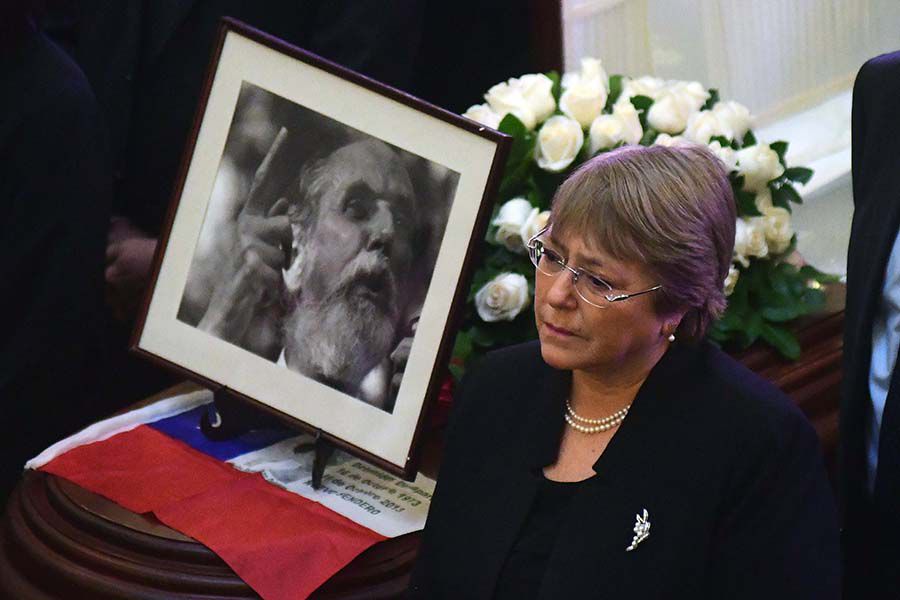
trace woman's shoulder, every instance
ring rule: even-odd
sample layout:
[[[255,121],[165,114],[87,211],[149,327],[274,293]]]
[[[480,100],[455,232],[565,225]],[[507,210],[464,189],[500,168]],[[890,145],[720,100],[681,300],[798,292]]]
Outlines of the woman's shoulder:
[[[476,361],[471,370],[472,374],[481,374],[486,372],[515,374],[520,376],[551,368],[545,363],[541,353],[541,344],[539,340],[532,340],[525,342],[492,350]]]
[[[522,414],[528,411],[531,403],[537,402],[541,391],[547,389],[548,382],[553,383],[565,380],[568,374],[552,368],[543,361],[539,342],[535,340],[490,351],[469,366],[453,395],[455,420],[468,421],[467,415],[477,414],[476,421],[484,423],[494,419],[504,419],[512,412]]]
[[[529,395],[528,390],[534,390],[536,385],[548,375],[557,375],[561,373],[550,367],[543,361],[539,341],[535,340],[506,347],[491,351],[473,363],[465,373],[458,391],[462,395],[470,395],[474,393],[481,397],[489,397],[494,400],[499,400],[504,397],[512,397],[521,398]]]
[[[777,442],[787,436],[801,436],[813,440],[817,437],[809,421],[791,398],[771,382],[751,370],[737,360],[709,342],[704,342],[695,348],[696,362],[693,372],[693,380],[687,387],[691,389],[696,410],[709,416],[701,421],[713,420],[731,433],[738,434],[744,433],[762,443]]]

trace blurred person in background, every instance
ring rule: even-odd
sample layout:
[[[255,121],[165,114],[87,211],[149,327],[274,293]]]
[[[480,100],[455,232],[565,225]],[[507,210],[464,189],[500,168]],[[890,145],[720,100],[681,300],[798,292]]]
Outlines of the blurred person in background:
[[[900,92],[900,51],[870,59],[858,72],[853,94],[852,123],[852,173],[854,212],[848,253],[840,437],[840,492],[843,516],[843,545],[845,564],[845,599],[878,600],[900,597],[900,380],[896,361],[900,344],[900,243],[897,232],[900,221],[900,181],[897,144],[900,129],[896,115],[896,100]]]
[[[111,181],[103,122],[98,104],[85,76],[71,58],[40,32],[35,21],[40,11],[39,3],[14,0],[0,4],[0,113],[0,201],[4,214],[0,227],[4,259],[0,262],[4,287],[4,322],[0,332],[0,405],[3,416],[3,452],[0,456],[0,505],[21,475],[24,462],[58,439],[106,414],[111,408],[99,391],[99,363],[103,353],[103,277],[105,234],[110,219]]]
[[[107,233],[106,297],[115,318],[106,332],[114,351],[104,370],[121,374],[107,392],[123,402],[138,399],[171,381],[156,368],[127,356],[125,351],[138,307],[149,280],[152,261],[190,129],[221,16],[231,16],[286,41],[402,89],[407,89],[420,36],[423,3],[418,0],[403,0],[386,5],[376,0],[320,0],[261,2],[230,0],[155,2],[143,0],[102,1],[90,0],[56,8],[43,21],[50,34],[66,46],[85,72],[98,99],[111,142],[114,182],[113,214]]]

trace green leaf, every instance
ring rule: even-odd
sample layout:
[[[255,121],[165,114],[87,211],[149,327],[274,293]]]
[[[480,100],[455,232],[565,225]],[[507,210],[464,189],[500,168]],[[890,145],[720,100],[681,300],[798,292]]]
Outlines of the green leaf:
[[[711,88],[707,91],[710,93],[710,96],[701,108],[701,110],[708,110],[712,109],[715,104],[720,100],[719,92],[716,88]]]
[[[804,314],[810,314],[823,310],[826,304],[826,298],[823,290],[806,287],[803,292],[801,299],[806,310]]]
[[[537,206],[543,210],[549,208],[549,204],[558,188],[562,183],[566,177],[566,173],[552,173],[538,169],[535,169],[530,178],[529,184],[533,185],[539,191],[543,198],[546,198],[546,203]]]
[[[759,338],[763,325],[765,324],[761,316],[758,313],[752,312],[748,314],[745,325],[741,334],[741,345],[745,348],[751,345]]]
[[[772,193],[772,199],[773,205],[791,211],[791,202],[798,203],[798,204],[802,203],[802,199],[798,192],[789,184],[785,184],[780,186],[769,186]]]
[[[465,368],[463,366],[451,362],[448,366],[449,371],[457,384],[460,382],[465,372]]]
[[[528,174],[535,164],[533,155],[535,142],[535,137],[533,133],[528,131],[521,122],[513,115],[507,114],[497,128],[513,137],[513,143],[507,161],[506,167],[499,191],[499,198],[508,199],[520,193],[524,193],[521,189]]]
[[[609,93],[607,98],[607,102],[603,110],[606,113],[610,113],[614,104],[618,99],[622,91],[623,85],[623,76],[618,74],[610,76],[609,81]]]
[[[735,195],[735,199],[737,206],[739,216],[759,216],[762,214],[759,210],[755,202],[755,194],[751,192],[740,190]]]
[[[803,306],[799,305],[793,305],[778,307],[773,306],[760,308],[760,313],[765,320],[773,322],[785,322],[793,320],[802,315],[807,313]]]
[[[470,330],[471,341],[473,345],[488,348],[495,346],[495,338],[491,335],[489,326],[473,326]]]
[[[811,169],[803,167],[792,167],[786,169],[783,175],[787,180],[803,184],[807,184],[813,175],[814,171]]]
[[[650,146],[658,136],[659,132],[652,128],[647,128],[640,140],[639,144],[643,146]]]
[[[710,144],[715,141],[718,141],[723,148],[727,148],[731,147],[732,143],[729,139],[724,136],[712,136],[709,141]]]
[[[784,165],[785,157],[789,144],[785,141],[778,141],[770,144],[770,148],[778,154],[780,162]]]
[[[654,101],[653,99],[647,96],[642,95],[638,95],[630,98],[632,105],[639,111],[645,111],[649,109],[652,105]]]
[[[473,346],[470,333],[464,330],[460,330],[457,334],[452,355],[453,357],[458,359],[463,363],[467,362],[473,350]]]
[[[801,349],[796,337],[786,328],[763,322],[760,328],[760,336],[763,339],[785,357],[791,360],[795,360],[799,357]]]
[[[806,280],[812,279],[822,284],[831,283],[836,283],[840,281],[840,277],[836,275],[827,274],[810,265],[804,265],[799,270],[799,275]]]
[[[757,144],[757,140],[756,140],[755,136],[751,130],[748,130],[745,135],[740,146],[745,147],[752,146]]]
[[[557,105],[558,106],[561,95],[561,79],[559,73],[555,71],[551,71],[545,74],[553,83],[551,90],[554,99]]]
[[[788,202],[792,202],[798,204],[802,204],[803,201],[800,195],[792,185],[788,184],[782,184],[778,189],[778,194]],[[789,205],[785,207],[789,210],[791,210]],[[773,204],[774,202],[774,193],[773,195]]]
[[[498,126],[498,130],[515,138],[524,138],[529,132],[525,125],[517,117],[510,112],[503,117]]]
[[[741,310],[731,304],[730,303],[725,312],[717,322],[722,333],[732,332],[740,330],[743,328],[743,315],[741,314]]]

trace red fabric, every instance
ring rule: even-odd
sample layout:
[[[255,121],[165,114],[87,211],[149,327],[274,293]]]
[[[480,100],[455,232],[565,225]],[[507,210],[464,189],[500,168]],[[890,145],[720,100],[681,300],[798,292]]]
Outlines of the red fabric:
[[[46,464],[40,469],[69,480],[89,490],[102,495],[137,513],[152,512],[159,508],[185,499],[211,488],[225,485],[252,475],[241,472],[147,426],[141,426],[133,430],[116,435],[106,440],[77,447]]]
[[[448,373],[445,378],[440,389],[437,401],[432,409],[430,420],[430,427],[433,429],[439,429],[445,426],[448,422],[453,400],[454,384],[454,380],[452,375]]]
[[[135,512],[152,512],[165,524],[203,543],[215,552],[263,598],[274,600],[304,598],[363,551],[384,537],[318,504],[266,482],[260,475],[241,472],[149,427],[142,426],[103,441],[75,448],[44,466],[41,470],[57,475],[110,499]]]

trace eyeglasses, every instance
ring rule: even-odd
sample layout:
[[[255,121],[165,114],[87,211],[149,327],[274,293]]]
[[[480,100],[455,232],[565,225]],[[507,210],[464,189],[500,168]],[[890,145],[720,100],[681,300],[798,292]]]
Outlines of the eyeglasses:
[[[576,293],[587,303],[598,308],[605,308],[609,303],[621,301],[661,289],[661,284],[642,291],[631,293],[619,293],[607,282],[600,277],[582,269],[569,266],[566,259],[553,249],[545,244],[540,238],[549,230],[549,225],[531,238],[526,245],[531,261],[540,272],[553,277],[564,271],[571,272]]]

